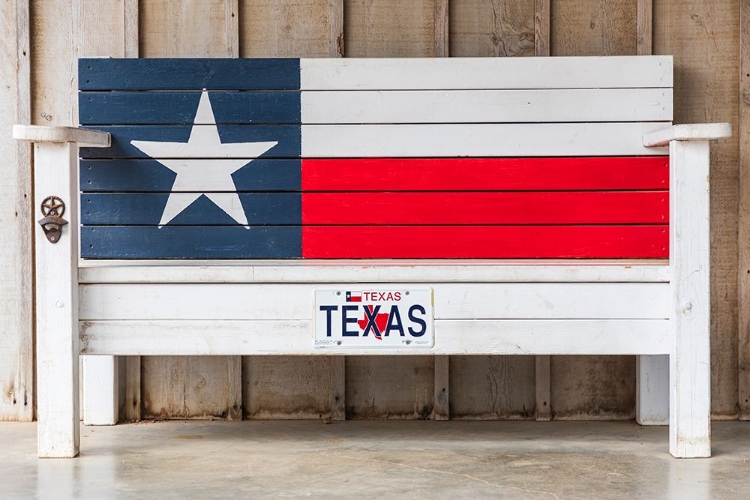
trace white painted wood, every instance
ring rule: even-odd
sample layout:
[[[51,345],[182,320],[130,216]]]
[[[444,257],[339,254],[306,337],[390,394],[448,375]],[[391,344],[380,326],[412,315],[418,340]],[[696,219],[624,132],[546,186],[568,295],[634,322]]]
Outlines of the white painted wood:
[[[83,380],[83,425],[114,425],[118,422],[119,406],[119,369],[116,358],[112,356],[82,356],[83,366],[82,376]]]
[[[48,242],[40,226],[34,223],[36,268],[37,366],[38,457],[75,457],[79,449],[79,421],[78,324],[77,264],[78,256],[78,194],[76,165],[78,148],[73,142],[61,143],[36,144],[34,149],[35,167],[35,197],[38,203],[50,194],[61,197],[66,203],[65,217],[70,223],[64,227],[59,243],[53,244]]]
[[[301,96],[302,124],[464,123],[495,123],[665,121],[672,121],[672,89],[571,89],[541,90],[470,90],[400,91],[302,91]]]
[[[667,260],[586,260],[508,260],[504,261],[492,260],[403,260],[269,261],[92,261],[80,262],[79,279],[81,283],[329,283],[388,282],[410,283],[439,282],[465,283],[498,282],[644,282],[665,283],[669,281],[669,265]]]
[[[670,360],[670,453],[676,457],[708,457],[711,453],[710,437],[711,433],[710,410],[711,406],[710,347],[710,281],[709,194],[709,141],[690,142],[674,141],[670,143],[670,259],[672,270],[671,293],[671,333],[673,345]]]
[[[539,283],[461,284],[427,283],[434,290],[434,314],[437,319],[668,319],[669,306],[668,283]],[[80,319],[85,320],[136,320],[147,319],[170,320],[209,320],[312,319],[313,292],[321,285],[310,284],[92,284],[80,286]],[[362,290],[395,288],[399,286],[382,284],[375,286],[359,285]],[[324,288],[340,289],[329,285]]]
[[[57,126],[19,125],[13,125],[13,139],[28,141],[39,143],[56,143],[73,142],[78,143],[79,147],[110,147],[110,133],[73,127]]]
[[[669,321],[662,320],[435,320],[435,346],[431,349],[341,349],[336,355],[421,355],[446,355],[469,354],[492,355],[569,354],[574,355],[597,354],[665,354],[671,349]],[[225,320],[181,321],[80,321],[81,354],[151,355],[330,355],[330,350],[313,348],[312,320],[229,321]]]
[[[669,421],[669,356],[638,356],[636,360],[636,421],[641,425],[668,425]]]
[[[671,56],[613,56],[605,57],[502,58],[420,58],[358,59],[354,58],[336,59],[301,59],[301,90],[461,89],[525,89],[548,88],[616,88],[669,87],[673,85]]]
[[[711,123],[707,124],[688,124],[676,125],[658,130],[650,133],[644,134],[643,142],[646,147],[660,147],[669,145],[671,141],[699,141],[719,139],[731,137],[732,131],[731,123]]]
[[[29,123],[31,119],[30,53],[30,39],[29,0],[6,0],[0,10],[0,32],[3,42],[0,46],[0,58],[5,62],[0,69],[0,86],[2,93],[0,100],[0,138],[0,156],[3,160],[0,176],[0,215],[3,237],[0,241],[0,261],[2,268],[0,275],[0,396],[0,421],[33,421],[35,393],[34,384],[33,285],[33,250],[31,224],[33,195],[30,145],[10,141],[12,123]]]
[[[665,149],[647,148],[642,143],[643,134],[663,128],[668,124],[657,122],[637,123],[552,123],[528,124],[435,124],[395,125],[302,125],[302,156],[312,158],[358,157],[406,157],[503,156],[507,157],[526,156],[662,155],[668,154]]]

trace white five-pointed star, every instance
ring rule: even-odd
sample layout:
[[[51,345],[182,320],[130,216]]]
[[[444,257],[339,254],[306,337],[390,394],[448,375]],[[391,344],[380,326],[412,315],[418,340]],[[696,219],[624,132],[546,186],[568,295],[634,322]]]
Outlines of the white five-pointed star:
[[[241,225],[248,227],[247,219],[231,175],[274,146],[278,142],[221,143],[213,112],[207,92],[203,90],[188,142],[184,143],[151,141],[131,141],[131,144],[177,174],[159,224],[159,229],[167,224],[201,196],[204,195]]]

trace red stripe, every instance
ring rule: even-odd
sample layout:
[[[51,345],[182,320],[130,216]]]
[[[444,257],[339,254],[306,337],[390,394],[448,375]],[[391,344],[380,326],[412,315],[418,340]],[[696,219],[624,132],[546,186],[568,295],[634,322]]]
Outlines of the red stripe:
[[[539,258],[668,258],[668,229],[666,225],[650,226],[303,226],[302,231],[302,258]]]
[[[529,158],[431,158],[343,159],[302,159],[302,191],[449,191],[536,190],[543,191],[668,189],[668,157],[651,156],[645,157]]]
[[[453,224],[457,225],[480,224],[664,224],[668,222],[668,193],[664,191],[578,192],[488,192],[436,193],[432,192],[362,193],[302,193],[302,224],[354,225],[361,224]]]

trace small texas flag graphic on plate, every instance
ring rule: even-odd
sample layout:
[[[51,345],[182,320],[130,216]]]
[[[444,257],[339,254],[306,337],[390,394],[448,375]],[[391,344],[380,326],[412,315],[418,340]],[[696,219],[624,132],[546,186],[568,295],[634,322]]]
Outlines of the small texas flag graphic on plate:
[[[347,291],[346,294],[346,302],[362,302],[362,292],[360,291]]]

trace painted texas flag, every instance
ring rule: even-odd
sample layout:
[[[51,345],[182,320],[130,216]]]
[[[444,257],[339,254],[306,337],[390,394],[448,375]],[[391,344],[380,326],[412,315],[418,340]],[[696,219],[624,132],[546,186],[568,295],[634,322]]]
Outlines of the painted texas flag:
[[[620,157],[582,156],[597,139],[585,124],[503,123],[503,106],[512,107],[515,94],[500,82],[493,90],[484,82],[477,89],[459,79],[460,60],[415,60],[424,70],[411,72],[402,60],[244,59],[83,59],[79,61],[79,122],[84,126],[112,133],[110,149],[81,149],[81,254],[85,259],[200,258],[666,258],[668,235],[668,159],[636,144],[624,148]],[[630,124],[612,124],[614,132]]]

